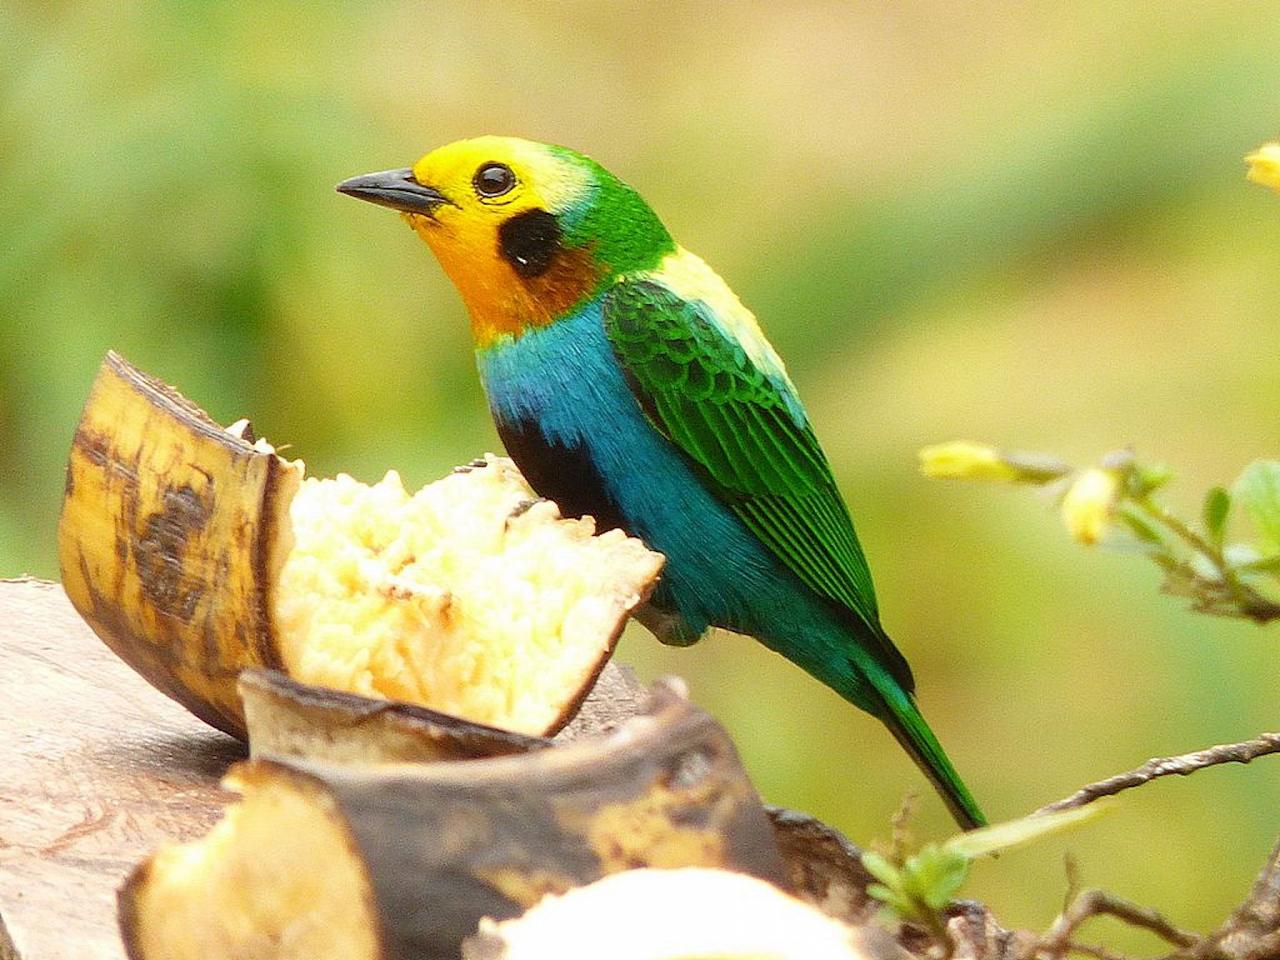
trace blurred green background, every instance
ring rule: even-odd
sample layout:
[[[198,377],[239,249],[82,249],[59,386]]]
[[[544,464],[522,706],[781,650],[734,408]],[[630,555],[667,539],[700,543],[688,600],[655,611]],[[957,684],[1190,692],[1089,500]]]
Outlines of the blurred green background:
[[[113,347],[229,422],[242,414],[321,474],[345,470],[369,481],[392,465],[416,485],[497,444],[473,370],[462,305],[425,249],[393,216],[332,192],[344,176],[410,163],[433,145],[490,131],[565,143],[590,153],[641,189],[683,243],[708,258],[762,318],[805,396],[873,560],[885,621],[917,670],[922,707],[990,814],[1008,818],[1144,759],[1273,730],[1280,631],[1197,617],[1157,591],[1156,571],[1136,558],[1071,545],[1048,507],[1023,492],[925,481],[915,469],[918,447],[957,436],[1054,451],[1081,462],[1125,443],[1179,468],[1171,499],[1192,513],[1205,486],[1228,481],[1249,458],[1277,454],[1280,198],[1245,182],[1241,154],[1280,132],[1280,20],[1249,3],[410,3],[4,2],[0,14],[0,573],[57,576],[53,536],[69,439],[101,354]],[[1280,761],[1149,786],[1080,832],[979,865],[968,889],[1012,924],[1044,926],[1062,902],[1064,849],[1078,857],[1085,881],[1161,907],[1180,925],[1208,928],[1239,900],[1280,829]],[[637,629],[620,652],[647,675],[677,671],[732,729],[764,795],[829,819],[861,842],[883,835],[904,792],[921,791],[920,832],[949,832],[942,808],[882,728],[758,645],[732,637],[667,651]],[[1098,929],[1086,938],[1141,947],[1140,936]]]

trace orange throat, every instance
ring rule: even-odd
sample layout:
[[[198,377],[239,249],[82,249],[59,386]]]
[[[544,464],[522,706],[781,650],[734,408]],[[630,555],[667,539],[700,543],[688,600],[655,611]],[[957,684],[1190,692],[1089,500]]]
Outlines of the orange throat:
[[[484,348],[505,337],[518,337],[530,328],[548,325],[564,316],[594,293],[608,269],[595,261],[590,247],[564,249],[558,253],[547,271],[532,277],[521,276],[499,252],[496,238],[481,244],[453,228],[419,215],[406,213],[401,215],[428,245],[459,292],[469,312],[474,340],[477,348]]]

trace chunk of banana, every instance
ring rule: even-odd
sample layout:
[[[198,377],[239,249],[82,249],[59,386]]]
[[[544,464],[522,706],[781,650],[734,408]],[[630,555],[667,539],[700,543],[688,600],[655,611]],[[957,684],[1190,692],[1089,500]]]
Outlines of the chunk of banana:
[[[862,947],[863,934],[755,877],[714,868],[689,867],[675,870],[638,869],[615,874],[560,896],[548,897],[519,918],[501,922],[486,918],[479,933],[464,945],[463,960],[595,960],[604,956],[615,960],[873,960]]]
[[[410,496],[393,473],[371,487],[349,478],[304,481],[304,464],[282,458],[244,422],[225,430],[182,396],[111,353],[102,365],[73,440],[59,532],[59,554],[66,594],[99,636],[149,681],[211,724],[243,739],[246,727],[235,679],[245,666],[282,670],[298,680],[367,696],[402,700],[482,724],[533,736],[552,734],[569,720],[606,661],[631,612],[646,599],[664,559],[617,530],[597,536],[591,519],[562,519],[553,503],[538,500],[510,461],[489,455]]]
[[[243,796],[203,840],[164,848],[135,870],[120,894],[121,930],[133,960],[220,960],[230,956],[260,960],[391,960],[414,957],[454,960],[483,917],[513,918],[548,894],[562,893],[608,874],[640,867],[714,867],[740,871],[780,885],[787,881],[772,827],[726,733],[714,720],[670,689],[659,687],[648,714],[631,718],[611,734],[523,754],[462,762],[341,765],[275,758],[252,760],[233,769],[225,784]]]

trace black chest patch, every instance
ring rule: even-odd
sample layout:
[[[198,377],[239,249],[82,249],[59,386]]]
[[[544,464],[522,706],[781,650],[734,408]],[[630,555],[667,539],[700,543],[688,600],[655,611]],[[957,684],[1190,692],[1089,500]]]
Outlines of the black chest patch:
[[[527,278],[540,276],[550,268],[561,246],[562,234],[555,216],[545,210],[535,209],[518,215],[502,223],[499,229],[499,246],[501,254],[513,267],[520,276]]]
[[[620,512],[605,492],[605,485],[586,451],[581,448],[571,448],[549,443],[535,424],[530,422],[513,423],[497,421],[496,426],[508,453],[538,495],[556,501],[565,517],[579,517],[589,515],[595,518],[598,532],[616,528],[627,529]]]

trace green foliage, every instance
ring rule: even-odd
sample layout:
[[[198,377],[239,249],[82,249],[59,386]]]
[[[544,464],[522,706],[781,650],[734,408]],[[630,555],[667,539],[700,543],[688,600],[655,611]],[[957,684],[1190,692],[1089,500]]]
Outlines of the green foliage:
[[[963,444],[967,456],[957,460],[954,443],[932,446],[921,451],[922,470],[929,476],[1007,481],[1044,487],[1056,495],[1067,530],[1079,541],[1092,544],[1110,531],[1115,543],[1125,534],[1165,572],[1165,591],[1191,599],[1195,610],[1215,615],[1248,619],[1264,623],[1280,618],[1280,461],[1260,460],[1247,465],[1231,487],[1213,486],[1203,497],[1199,529],[1183,520],[1154,497],[1173,477],[1167,466],[1138,464],[1128,449],[1103,456],[1099,467],[1076,469],[1042,454],[1010,453],[979,444]],[[1253,526],[1254,538],[1228,542],[1233,510],[1237,504]],[[1060,464],[1051,472],[1040,467],[1044,463]]]
[[[900,919],[920,923],[938,934],[946,929],[939,914],[956,896],[968,876],[971,865],[976,858],[1008,850],[1074,827],[1106,809],[1106,803],[1096,803],[1049,814],[1036,814],[960,834],[940,843],[923,844],[915,853],[906,854],[900,850],[889,856],[867,850],[862,856],[863,866],[879,881],[867,887],[869,894],[879,900]],[[900,848],[903,844],[901,839],[894,845]]]
[[[1215,486],[1209,490],[1204,499],[1202,521],[1204,525],[1209,542],[1220,548],[1222,544],[1226,523],[1231,506],[1231,498],[1228,492],[1221,486]]]
[[[1251,522],[1258,536],[1257,546],[1261,554],[1272,555],[1269,559],[1273,563],[1280,558],[1280,460],[1258,460],[1246,467],[1234,483],[1233,488],[1236,500]]]
[[[926,845],[904,862],[896,865],[883,856],[869,851],[863,854],[863,865],[880,882],[867,886],[868,893],[881,901],[902,919],[927,922],[953,899],[968,875],[971,860],[944,845],[934,843]]]

